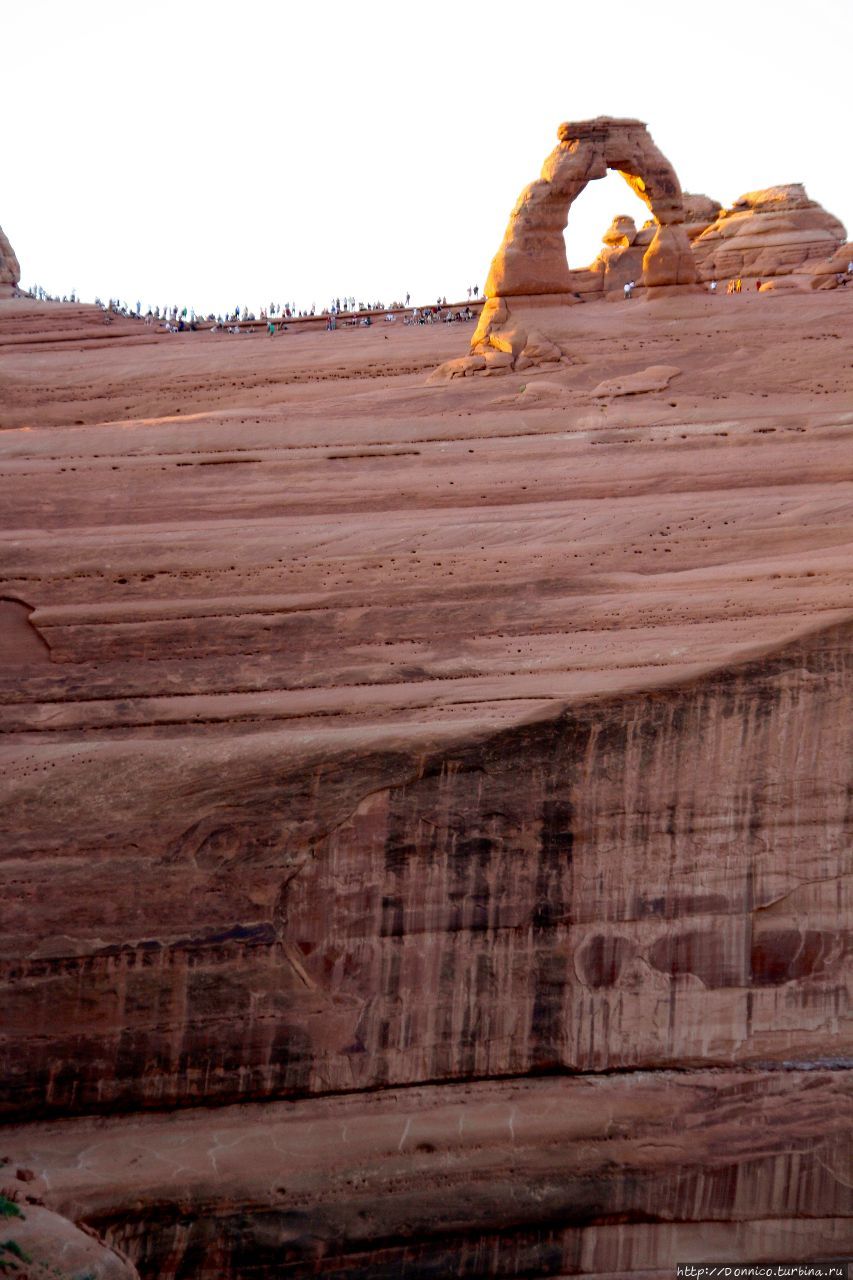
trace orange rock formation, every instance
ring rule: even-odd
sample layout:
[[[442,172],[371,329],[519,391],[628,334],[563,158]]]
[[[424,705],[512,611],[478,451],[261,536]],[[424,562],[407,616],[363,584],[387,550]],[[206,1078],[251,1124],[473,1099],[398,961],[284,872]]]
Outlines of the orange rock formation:
[[[781,278],[788,289],[833,287],[853,256],[841,223],[808,197],[800,183],[746,194],[728,211],[706,195],[683,194],[676,175],[641,121],[600,117],[593,120],[560,125],[558,145],[545,161],[540,178],[523,189],[513,210],[500,247],[491,264],[484,292],[486,300],[468,355],[443,364],[431,377],[434,382],[553,364],[573,354],[563,339],[572,323],[564,313],[570,304],[604,294],[617,299],[631,281],[649,298],[675,287],[693,287],[697,281],[739,276]],[[572,203],[591,180],[603,177],[609,169],[618,170],[654,215],[639,232],[630,217],[617,216],[604,236],[602,250],[589,268],[569,269],[563,236]]]
[[[653,142],[643,122],[601,117],[594,120],[562,124],[558,130],[559,143],[546,160],[539,180],[524,188],[513,211],[501,246],[492,263],[484,290],[488,299],[571,292],[563,235],[572,203],[591,181],[604,176],[610,168],[618,171],[649,208],[658,226],[643,261],[648,284],[692,283],[696,278],[695,267],[683,229],[684,215],[681,190],[675,171]]]
[[[748,193],[740,197],[730,209],[721,210],[718,216],[693,242],[693,252],[703,279],[734,277],[772,277],[794,273],[831,258],[847,239],[842,223],[808,197],[802,184],[791,184]]]

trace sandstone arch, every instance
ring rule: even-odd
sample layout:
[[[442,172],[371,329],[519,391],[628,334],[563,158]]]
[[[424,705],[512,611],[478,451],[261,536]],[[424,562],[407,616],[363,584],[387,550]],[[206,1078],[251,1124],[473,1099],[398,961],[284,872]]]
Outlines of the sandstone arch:
[[[685,203],[675,171],[654,143],[643,121],[599,116],[592,120],[562,124],[558,130],[558,144],[546,160],[540,178],[523,189],[511,214],[502,243],[493,260],[484,289],[486,299],[468,356],[442,364],[430,377],[430,382],[444,382],[456,377],[557,362],[567,353],[560,318],[566,304],[580,299],[568,265],[563,235],[572,203],[590,182],[605,176],[609,169],[620,173],[650,210],[657,227],[642,259],[641,283],[649,290],[671,285],[694,285],[699,277],[685,223]]]
[[[674,169],[653,141],[643,121],[599,117],[589,121],[565,123],[558,127],[558,144],[545,161],[540,178],[523,189],[510,216],[503,241],[491,265],[484,292],[489,299],[573,292],[563,237],[572,203],[591,181],[604,177],[609,169],[619,172],[649,209],[658,226],[643,261],[644,281],[648,286],[695,283],[697,275],[690,244],[682,225],[685,219],[681,188]]]

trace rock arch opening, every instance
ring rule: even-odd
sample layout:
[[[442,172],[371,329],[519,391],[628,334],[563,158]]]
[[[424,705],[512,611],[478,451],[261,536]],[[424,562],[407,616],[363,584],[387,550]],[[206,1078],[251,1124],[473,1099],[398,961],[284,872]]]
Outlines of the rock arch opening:
[[[631,234],[629,226],[622,223],[625,218],[637,235],[651,218],[648,207],[617,171],[609,170],[602,179],[588,183],[572,205],[563,235],[567,263],[570,271],[585,269],[593,265],[602,252],[603,246],[614,243],[625,234]],[[648,227],[642,235],[647,247],[654,233],[654,227]]]

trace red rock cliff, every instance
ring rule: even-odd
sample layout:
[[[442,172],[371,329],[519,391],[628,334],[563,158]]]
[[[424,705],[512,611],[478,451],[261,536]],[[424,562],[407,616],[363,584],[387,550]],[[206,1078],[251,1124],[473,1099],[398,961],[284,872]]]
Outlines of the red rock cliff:
[[[2,778],[2,1156],[35,1175],[26,1185],[47,1211],[92,1228],[148,1278],[227,1280],[280,1276],[665,1275],[676,1261],[828,1257],[849,1252],[850,716],[850,305],[841,289],[794,298],[685,296],[654,308],[575,307],[574,362],[522,387],[480,381],[423,387],[423,371],[466,342],[456,327],[262,338],[154,334],[77,309],[8,301],[0,311],[2,558],[0,713]],[[668,379],[638,378],[650,360]]]

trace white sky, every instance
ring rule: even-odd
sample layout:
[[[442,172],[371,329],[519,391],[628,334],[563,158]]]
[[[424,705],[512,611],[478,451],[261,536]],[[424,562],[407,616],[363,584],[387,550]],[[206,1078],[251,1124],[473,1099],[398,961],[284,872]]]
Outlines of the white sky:
[[[853,232],[853,170],[843,154],[850,130],[853,0],[742,0],[737,4],[688,4],[681,0],[494,0],[490,3],[387,0],[2,0],[0,7],[2,158],[0,221],[20,259],[24,286],[37,282],[52,291],[218,310],[279,300],[323,307],[334,294],[387,302],[409,290],[417,302],[465,296],[468,284],[482,284],[516,196],[537,175],[561,121],[605,114],[643,118],[687,191],[708,193],[727,205],[746,190],[798,180]],[[571,266],[590,262],[613,214],[626,212],[642,222],[648,214],[617,174],[589,186],[571,210],[567,239]]]

